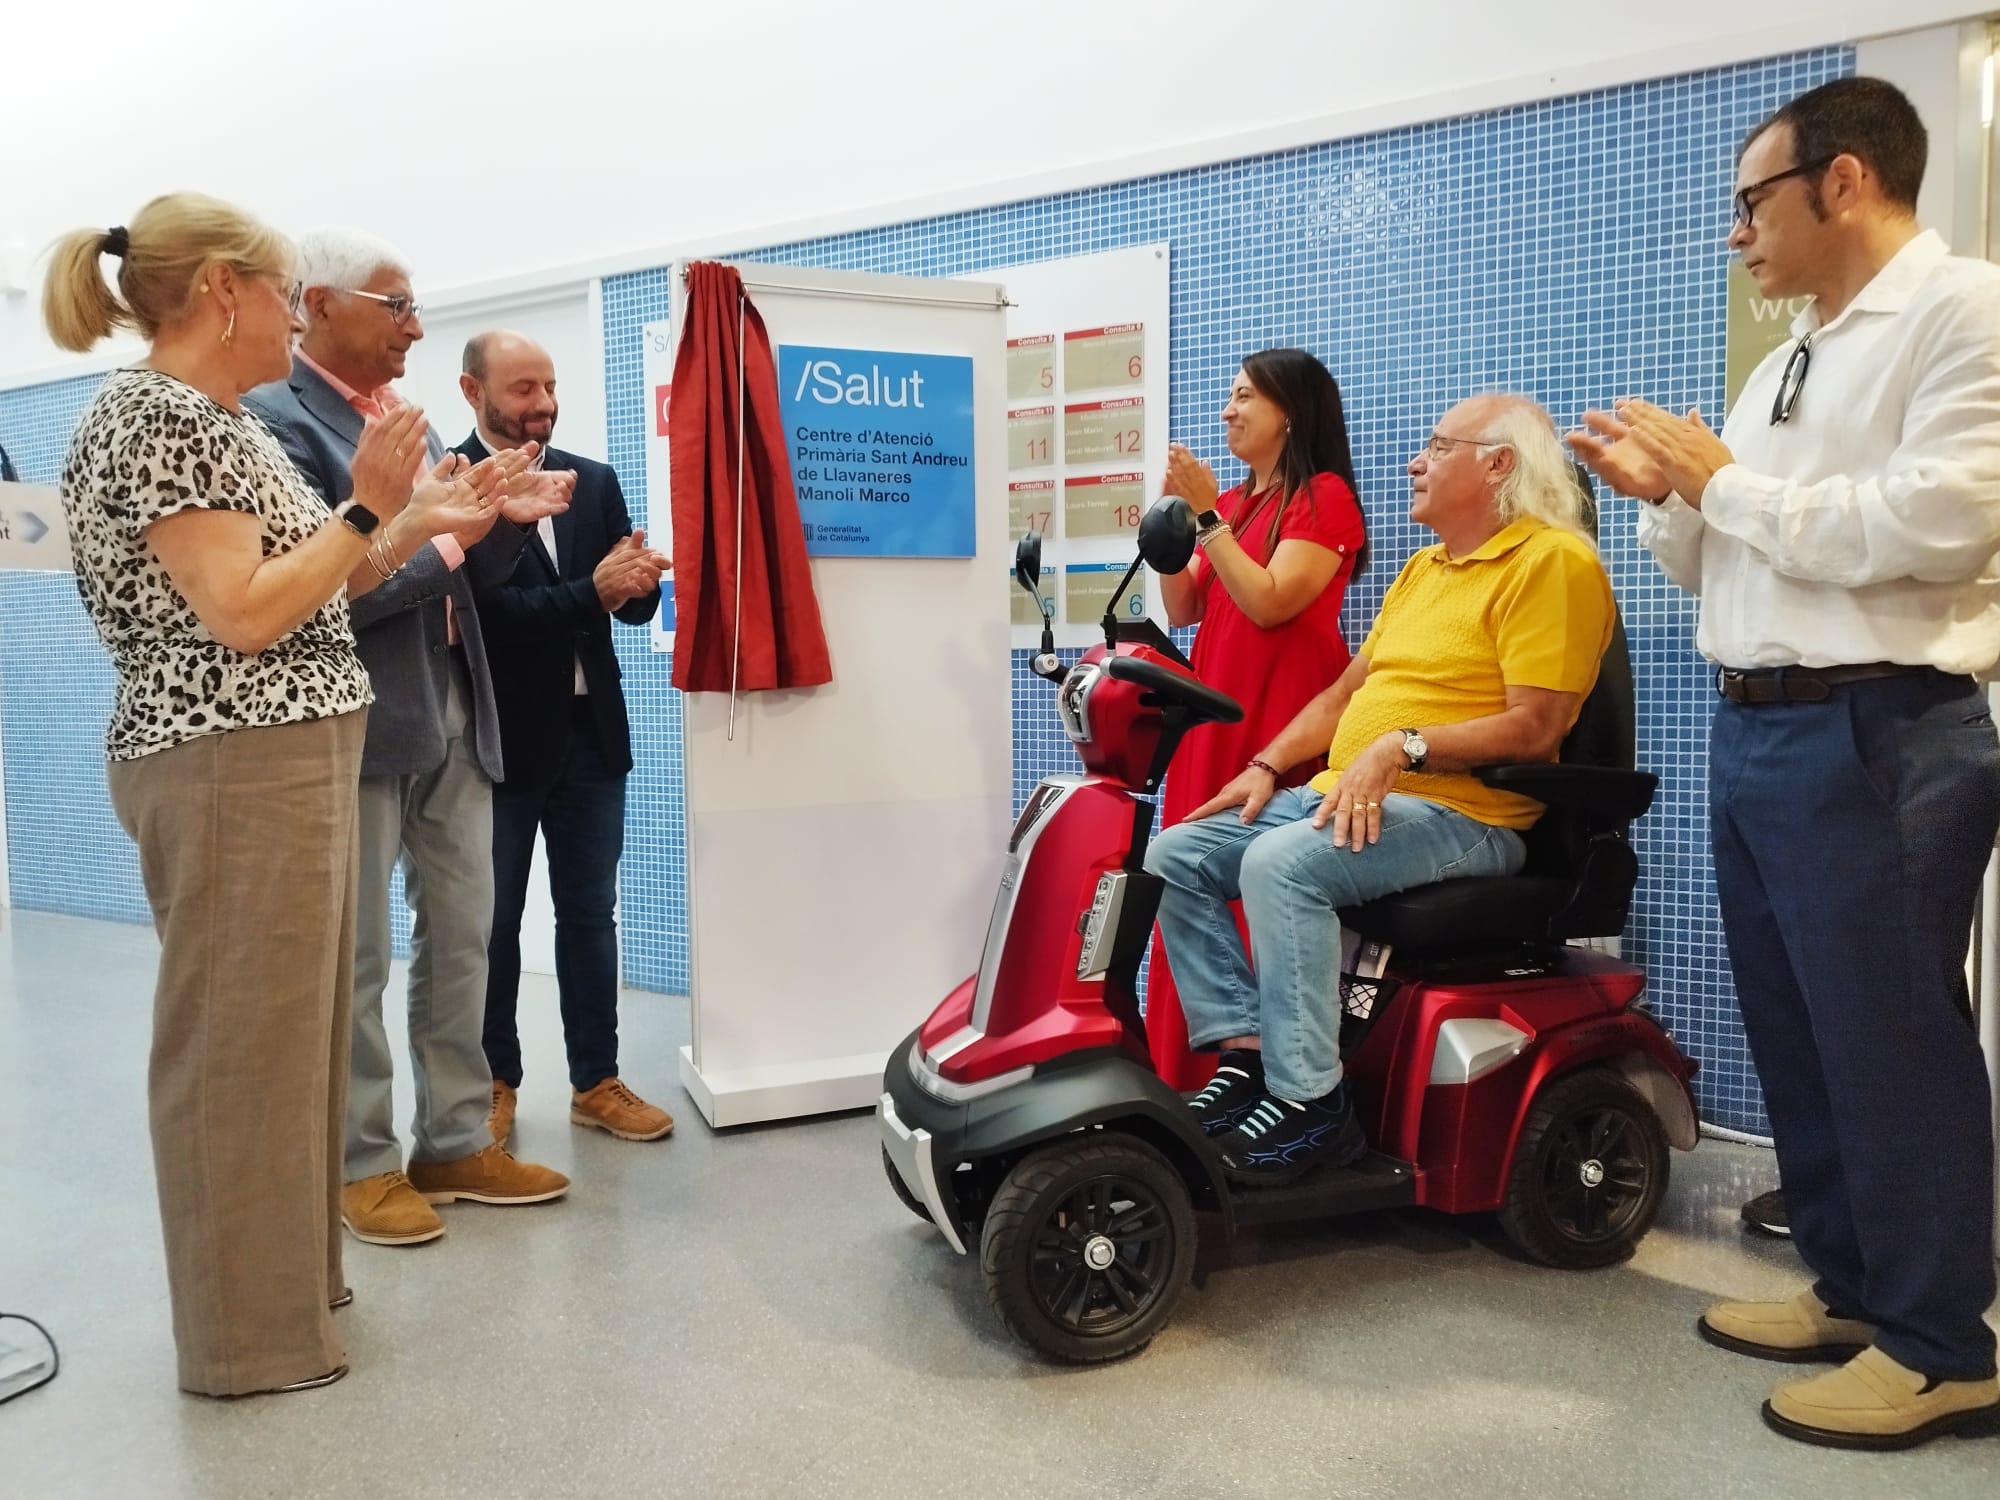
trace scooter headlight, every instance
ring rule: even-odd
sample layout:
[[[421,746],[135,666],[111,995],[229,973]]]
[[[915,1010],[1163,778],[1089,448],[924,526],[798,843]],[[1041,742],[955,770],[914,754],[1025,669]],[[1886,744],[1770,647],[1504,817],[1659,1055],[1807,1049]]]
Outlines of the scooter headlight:
[[[1070,671],[1059,690],[1057,703],[1059,715],[1067,735],[1075,744],[1090,743],[1091,733],[1089,702],[1092,692],[1104,674],[1100,663],[1080,663]]]

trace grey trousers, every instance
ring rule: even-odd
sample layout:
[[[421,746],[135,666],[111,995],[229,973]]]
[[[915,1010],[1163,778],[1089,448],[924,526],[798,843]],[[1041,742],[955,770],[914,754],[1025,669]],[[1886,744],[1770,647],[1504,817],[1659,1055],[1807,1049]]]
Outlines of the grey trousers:
[[[446,757],[436,770],[419,776],[361,777],[359,790],[360,862],[352,1053],[345,1149],[345,1179],[351,1182],[404,1167],[393,1119],[393,1059],[383,1021],[382,1000],[391,964],[390,881],[400,861],[414,920],[408,990],[408,1037],[415,1099],[410,1160],[441,1163],[469,1156],[490,1145],[491,1074],[482,1045],[488,948],[493,904],[491,784],[476,760],[471,737],[470,694],[462,670],[454,670],[446,717]]]
[[[326,1374],[344,1361],[343,1344],[327,1303],[343,1289],[338,1191],[355,935],[355,799],[366,714],[357,711],[328,719],[215,733],[108,768],[109,790],[120,823],[138,844],[142,874],[161,944],[148,1083],[150,1121],[180,1385],[199,1394],[241,1395]]]

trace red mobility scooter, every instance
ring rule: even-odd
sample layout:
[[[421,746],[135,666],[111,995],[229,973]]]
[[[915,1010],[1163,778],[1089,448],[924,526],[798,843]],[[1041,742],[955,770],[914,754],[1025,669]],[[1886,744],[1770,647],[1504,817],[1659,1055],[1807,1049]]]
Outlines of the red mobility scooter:
[[[1494,766],[1480,777],[1545,802],[1521,875],[1439,882],[1340,912],[1343,926],[1386,964],[1328,978],[1328,1005],[1341,1005],[1343,1063],[1372,1152],[1351,1167],[1318,1167],[1290,1186],[1234,1186],[1186,1103],[1151,1068],[1135,987],[1161,891],[1143,865],[1158,789],[1177,744],[1194,725],[1240,719],[1240,706],[1202,683],[1156,624],[1105,619],[1105,641],[1065,671],[1046,616],[1035,673],[1057,684],[1057,709],[1085,774],[1049,776],[1031,795],[1014,826],[980,965],[890,1057],[878,1114],[890,1185],[961,1254],[976,1250],[989,1301],[1016,1336],[1047,1357],[1083,1364],[1141,1349],[1170,1318],[1194,1268],[1197,1210],[1215,1215],[1225,1236],[1242,1226],[1416,1205],[1458,1214],[1491,1213],[1526,1256],[1556,1267],[1591,1268],[1622,1260],[1653,1223],[1669,1178],[1669,1146],[1690,1150],[1698,1139],[1689,1061],[1643,1005],[1643,971],[1567,940],[1620,934],[1638,870],[1624,829],[1649,807],[1657,778],[1633,770],[1633,684],[1621,629],[1558,763]],[[1177,573],[1193,553],[1193,518],[1184,502],[1168,498],[1143,517],[1138,561]],[[1040,540],[1030,535],[1017,551],[1017,577],[1039,600]]]

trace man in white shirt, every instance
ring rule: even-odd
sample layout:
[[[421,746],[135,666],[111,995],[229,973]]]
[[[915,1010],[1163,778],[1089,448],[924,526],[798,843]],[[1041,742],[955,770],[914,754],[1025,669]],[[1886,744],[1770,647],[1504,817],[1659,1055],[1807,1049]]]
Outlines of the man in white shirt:
[[[1959,258],[1914,218],[1928,143],[1905,96],[1881,80],[1849,78],[1803,94],[1752,132],[1739,156],[1731,243],[1766,297],[1812,296],[1784,348],[1755,370],[1718,437],[1701,419],[1635,400],[1587,416],[1572,446],[1614,489],[1643,501],[1638,533],[1673,581],[1702,598],[1697,645],[1719,668],[1709,787],[1718,892],[1744,1024],[1772,1123],[1794,1241],[1818,1281],[1788,1302],[1718,1304],[1699,1323],[1710,1343],[1767,1359],[1848,1363],[1777,1389],[1763,1413],[1785,1435],[1840,1447],[1902,1448],[1945,1431],[2000,1426],[1994,1333],[1982,1318],[1994,1295],[1994,1166],[1990,1088],[1970,1017],[1963,967],[1979,885],[2000,824],[2000,747],[1978,676],[1992,672],[2000,644],[2000,267]]]

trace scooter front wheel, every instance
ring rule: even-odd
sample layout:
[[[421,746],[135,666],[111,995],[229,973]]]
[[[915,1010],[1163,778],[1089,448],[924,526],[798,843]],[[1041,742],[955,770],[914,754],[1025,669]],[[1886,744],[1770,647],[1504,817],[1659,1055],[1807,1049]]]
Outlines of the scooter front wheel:
[[[1190,1194],[1178,1171],[1158,1152],[1137,1138],[1107,1131],[1069,1139],[1026,1156],[1006,1175],[988,1210],[981,1245],[981,1269],[989,1300],[1004,1323],[1019,1339],[1049,1357],[1072,1363],[1092,1363],[1126,1355],[1146,1346],[1172,1314],[1193,1270],[1196,1234]]]

